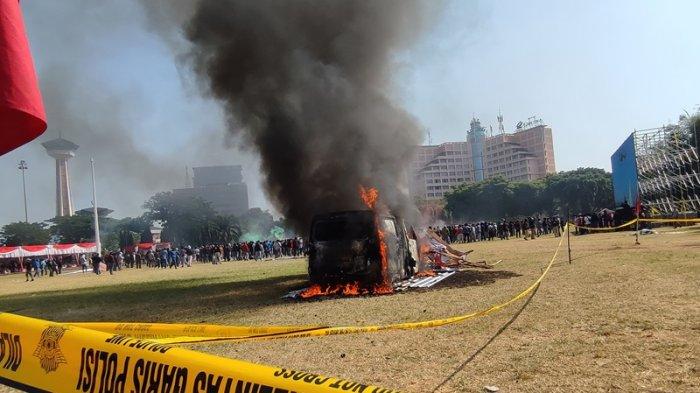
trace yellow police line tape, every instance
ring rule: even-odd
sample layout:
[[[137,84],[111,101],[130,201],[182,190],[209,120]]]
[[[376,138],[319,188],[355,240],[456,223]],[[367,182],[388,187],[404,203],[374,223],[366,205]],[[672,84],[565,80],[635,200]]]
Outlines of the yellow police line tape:
[[[305,392],[348,392],[387,393],[395,391],[350,381],[282,368],[278,368],[225,358],[145,340],[0,312],[0,383],[29,392],[152,393],[158,392],[186,393],[282,393]]]
[[[700,218],[681,218],[671,219],[649,218],[635,218],[621,225],[614,227],[594,227],[580,226],[573,223],[569,223],[574,227],[591,231],[611,231],[619,229],[630,226],[634,224],[638,221],[640,222],[663,223],[679,222],[690,223],[700,223]]]
[[[562,236],[551,259],[539,277],[527,288],[507,301],[469,314],[434,320],[371,326],[325,327],[315,326],[280,326],[258,327],[185,324],[101,323],[57,323],[0,312],[0,382],[22,390],[36,392],[161,392],[234,392],[239,393],[346,392],[388,393],[392,390],[320,375],[223,358],[169,345],[202,342],[259,340],[330,335],[437,327],[491,314],[504,308],[528,295],[540,284],[551,268],[563,243]]]
[[[530,286],[507,301],[481,310],[462,315],[439,319],[413,322],[363,326],[271,326],[267,327],[263,326],[252,327],[238,326],[185,324],[149,323],[69,323],[73,325],[98,330],[104,332],[143,339],[150,339],[154,342],[161,344],[185,344],[207,342],[242,341],[280,339],[375,332],[390,330],[407,330],[436,327],[461,322],[466,320],[491,314],[504,308],[528,295],[540,284],[551,268],[558,254],[565,237],[561,237],[553,256],[541,274]]]
[[[668,218],[664,219],[658,218],[640,218],[639,221],[642,222],[647,222],[668,223],[677,222],[696,223],[700,223],[700,218]]]
[[[592,231],[611,231],[623,228],[634,224],[637,222],[637,218],[633,219],[616,227],[602,227],[604,228],[596,227],[592,227],[576,225],[575,223],[570,223],[573,227],[587,230]]]

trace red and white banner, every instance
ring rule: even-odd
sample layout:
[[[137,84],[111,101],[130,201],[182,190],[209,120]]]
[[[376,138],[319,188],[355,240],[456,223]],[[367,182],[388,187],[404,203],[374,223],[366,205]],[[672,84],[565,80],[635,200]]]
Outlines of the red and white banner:
[[[66,255],[84,253],[93,253],[98,251],[95,243],[71,243],[69,244],[32,245],[20,246],[0,247],[0,258],[17,258],[46,255]]]

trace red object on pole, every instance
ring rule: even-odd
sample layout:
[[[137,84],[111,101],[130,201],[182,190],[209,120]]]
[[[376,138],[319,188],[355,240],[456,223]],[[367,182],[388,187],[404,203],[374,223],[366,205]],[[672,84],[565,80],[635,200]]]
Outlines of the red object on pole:
[[[642,207],[642,206],[640,197],[638,195],[635,205],[635,214],[639,219]]]
[[[18,0],[0,0],[0,156],[36,138],[46,130],[46,117],[27,37],[20,7]]]

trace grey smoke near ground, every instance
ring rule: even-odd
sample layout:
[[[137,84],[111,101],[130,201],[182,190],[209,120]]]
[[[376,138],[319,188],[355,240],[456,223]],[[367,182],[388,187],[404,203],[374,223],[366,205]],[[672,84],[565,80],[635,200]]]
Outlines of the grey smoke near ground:
[[[396,65],[395,55],[414,42],[436,14],[439,2],[415,1],[346,1],[203,0],[187,3],[195,6],[184,30],[190,45],[186,59],[209,94],[223,103],[230,132],[241,136],[244,144],[260,155],[265,188],[278,210],[299,230],[305,230],[313,214],[326,211],[363,208],[357,192],[360,185],[378,188],[383,202],[395,213],[409,215],[413,205],[408,196],[406,173],[415,147],[422,141],[422,131],[416,121],[390,99],[392,88],[392,72]],[[162,24],[168,20],[174,23],[188,19],[176,10],[164,14],[160,2],[144,1],[157,31],[173,31]]]
[[[96,160],[100,176],[109,179],[124,187],[112,190],[122,195],[127,195],[131,192],[145,190],[161,190],[173,186],[172,178],[184,178],[184,169],[172,165],[170,160],[163,160],[142,150],[138,137],[132,136],[129,127],[138,121],[132,117],[138,114],[131,111],[132,106],[145,105],[137,91],[130,94],[104,94],[91,88],[93,84],[73,68],[55,65],[45,69],[42,75],[42,93],[45,101],[51,103],[47,108],[47,116],[51,121],[51,128],[44,139],[56,138],[58,133],[63,137],[75,142],[81,146],[76,153],[83,162],[90,155]],[[74,174],[83,177],[89,173],[87,166],[75,166]]]

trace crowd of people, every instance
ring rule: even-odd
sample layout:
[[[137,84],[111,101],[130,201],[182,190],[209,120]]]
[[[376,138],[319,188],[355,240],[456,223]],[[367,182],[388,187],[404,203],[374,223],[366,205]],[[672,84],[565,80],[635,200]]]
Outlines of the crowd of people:
[[[64,257],[55,258],[48,256],[43,258],[39,257],[28,258],[24,258],[22,262],[22,267],[25,272],[26,281],[34,281],[34,277],[45,276],[52,276],[62,274],[64,263]]]
[[[69,255],[45,255],[41,256],[22,258],[4,258],[0,259],[0,274],[4,274],[24,272],[28,270],[33,274],[31,278],[43,276],[52,276],[61,274],[64,268],[70,266],[76,266],[77,256]],[[31,277],[27,276],[28,280]]]
[[[80,267],[83,273],[92,272],[99,275],[104,271],[113,274],[120,270],[128,268],[178,268],[191,267],[194,262],[218,264],[224,261],[267,260],[287,257],[292,258],[305,256],[307,245],[303,237],[294,238],[259,241],[239,242],[224,244],[209,244],[196,247],[186,246],[144,250],[127,250],[103,251],[101,255],[96,253],[59,256],[47,255],[22,258],[10,258],[0,259],[0,274],[24,272],[27,281],[33,281],[37,277],[58,275],[62,273],[64,267]]]
[[[218,263],[222,261],[241,260],[250,260],[275,259],[283,257],[300,257],[306,254],[306,242],[300,237],[279,240],[254,241],[225,244],[212,244],[193,249],[196,261]]]
[[[497,239],[506,240],[512,238],[522,238],[531,240],[543,235],[554,234],[555,237],[561,236],[566,221],[557,216],[551,217],[528,217],[520,219],[514,219],[508,220],[504,219],[499,222],[488,222],[484,221],[480,222],[451,225],[447,225],[428,228],[436,232],[447,244],[456,243],[466,243],[482,241],[491,241]]]
[[[144,267],[165,268],[178,268],[191,267],[193,262],[219,264],[224,261],[233,261],[275,259],[286,257],[300,257],[305,255],[305,242],[301,237],[281,240],[274,240],[239,242],[224,244],[209,244],[197,247],[185,246],[173,248],[169,247],[158,250],[136,251],[124,251],[120,250],[105,253],[101,256],[94,254],[92,258],[93,270],[96,274],[100,274],[98,267],[100,263],[104,263],[106,270],[111,274],[123,268],[140,268]],[[83,263],[83,270],[85,271],[85,264]]]
[[[26,280],[32,282],[36,277],[60,275],[65,267],[77,266],[85,273],[91,271],[96,274],[100,274],[104,271],[113,274],[117,271],[127,268],[178,268],[191,267],[194,262],[218,264],[224,261],[233,261],[275,259],[286,257],[301,257],[307,254],[307,244],[303,238],[297,237],[287,239],[239,242],[224,244],[207,244],[196,247],[186,246],[174,247],[152,250],[128,250],[104,251],[101,256],[97,254],[89,255],[41,256],[18,259],[0,259],[0,273],[25,272]],[[498,222],[489,222],[485,221],[433,227],[428,227],[448,244],[457,243],[467,243],[500,239],[522,238],[526,240],[531,240],[544,235],[552,234],[556,237],[560,237],[566,221],[557,216],[550,217],[528,217],[516,219],[504,219]],[[577,233],[582,234],[587,233],[583,227],[612,227],[615,223],[612,211],[604,210],[596,214],[580,214],[573,218]]]
[[[579,214],[573,217],[572,221],[575,225],[575,230],[576,234],[585,234],[589,232],[585,227],[594,228],[611,228],[616,225],[615,212],[607,209],[604,209],[599,212],[594,214]],[[617,221],[621,222],[619,216]],[[631,213],[627,215],[631,217]]]

